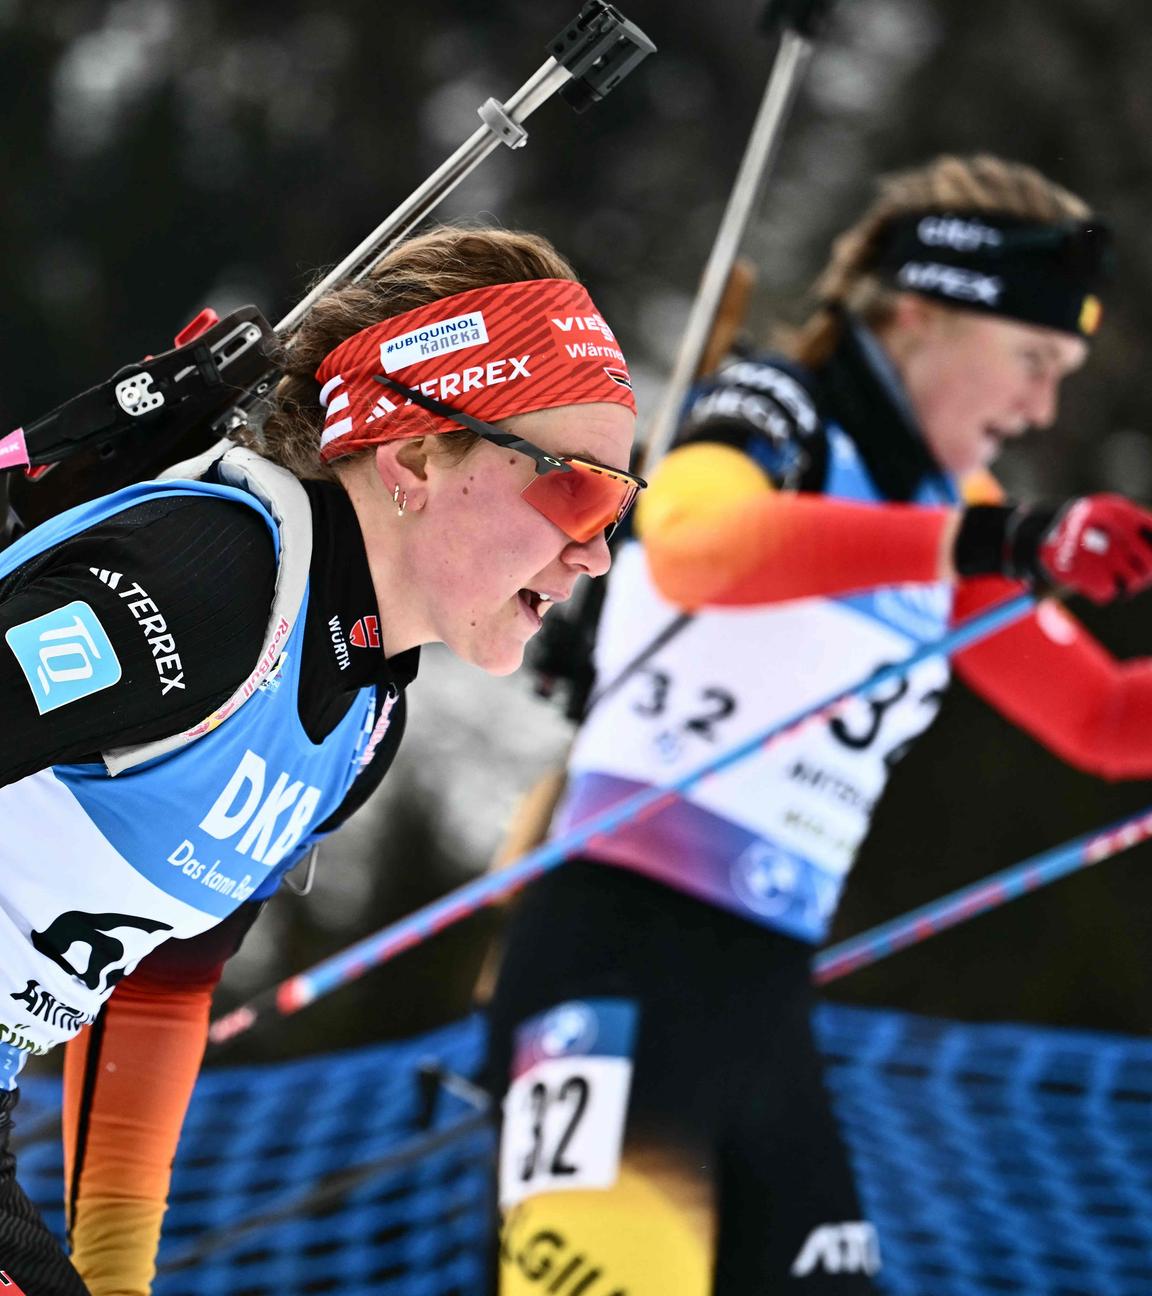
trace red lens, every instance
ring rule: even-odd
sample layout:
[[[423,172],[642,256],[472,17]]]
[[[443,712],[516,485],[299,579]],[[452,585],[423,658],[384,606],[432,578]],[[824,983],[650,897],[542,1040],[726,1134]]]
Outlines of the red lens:
[[[637,483],[628,476],[583,461],[567,459],[568,471],[549,472],[536,477],[521,493],[527,502],[573,540],[582,543],[615,526],[626,514],[637,493]]]

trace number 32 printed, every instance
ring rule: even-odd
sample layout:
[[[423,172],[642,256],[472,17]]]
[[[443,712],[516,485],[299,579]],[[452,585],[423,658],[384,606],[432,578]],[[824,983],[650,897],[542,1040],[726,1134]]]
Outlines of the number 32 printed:
[[[654,740],[666,759],[672,760],[680,755],[686,736],[692,735],[713,743],[718,739],[717,727],[737,710],[737,701],[734,694],[719,687],[707,687],[698,691],[687,716],[668,725]],[[647,719],[658,719],[665,716],[670,708],[669,700],[673,685],[672,675],[649,667],[643,671],[647,686],[645,695],[633,703],[633,712]]]
[[[500,1203],[505,1208],[539,1192],[610,1187],[618,1177],[632,1067],[630,1059],[586,1056],[543,1060],[513,1082],[504,1103],[504,1123],[500,1154]]]

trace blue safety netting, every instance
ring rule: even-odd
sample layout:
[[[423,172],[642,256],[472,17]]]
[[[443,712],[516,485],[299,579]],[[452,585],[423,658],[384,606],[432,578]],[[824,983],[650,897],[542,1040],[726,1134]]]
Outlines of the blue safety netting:
[[[1006,1025],[969,1025],[896,1014],[828,1007],[821,1016],[821,1035],[837,1107],[854,1158],[865,1204],[880,1230],[887,1291],[909,1296],[996,1296],[1001,1292],[1039,1296],[1148,1296],[1152,1291],[1152,1042],[1131,1037]]]
[[[491,1234],[487,1178],[493,1140],[484,1117],[431,1078],[420,1078],[430,1060],[458,1075],[477,1071],[484,1042],[478,1022],[470,1020],[417,1039],[284,1063],[204,1071],[197,1086],[177,1156],[155,1296],[302,1296],[306,1293],[394,1293],[398,1296],[476,1296],[483,1291],[484,1249]],[[18,1145],[18,1177],[53,1228],[62,1233],[61,1160],[56,1137]],[[21,1086],[20,1124],[28,1129],[59,1096],[58,1084],[29,1081]],[[361,1171],[364,1181],[347,1188],[340,1180]],[[181,1265],[202,1249],[209,1254]]]
[[[818,1023],[831,1083],[871,1218],[879,1227],[885,1264],[881,1288],[895,1296],[1148,1296],[1152,1291],[1152,1042],[1123,1036],[1014,1026],[958,1024],[896,1013],[825,1006]],[[484,1254],[492,1230],[487,1180],[493,1141],[481,1114],[420,1070],[429,1058],[458,1075],[476,1072],[483,1046],[481,1026],[474,1018],[415,1040],[282,1064],[207,1071],[198,1085],[176,1169],[156,1296],[257,1296],[338,1291],[347,1296],[474,1296],[484,1290]],[[21,1143],[20,1178],[59,1229],[60,1161],[56,1138]],[[20,1111],[25,1132],[59,1099],[51,1081],[28,1081]]]

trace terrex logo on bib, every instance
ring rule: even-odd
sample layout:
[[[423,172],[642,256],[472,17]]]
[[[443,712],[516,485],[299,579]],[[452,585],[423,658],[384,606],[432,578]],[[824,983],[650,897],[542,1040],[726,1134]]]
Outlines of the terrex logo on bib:
[[[382,342],[380,346],[381,362],[386,373],[391,373],[427,358],[487,343],[489,339],[482,311],[478,311],[434,322],[402,335]]]
[[[121,599],[128,600],[127,607],[142,629],[151,652],[159,677],[163,696],[174,690],[185,690],[182,660],[176,650],[176,642],[163,615],[146,591],[136,581],[127,589],[119,589],[123,577],[122,573],[90,567],[89,571],[110,588],[116,591]]]

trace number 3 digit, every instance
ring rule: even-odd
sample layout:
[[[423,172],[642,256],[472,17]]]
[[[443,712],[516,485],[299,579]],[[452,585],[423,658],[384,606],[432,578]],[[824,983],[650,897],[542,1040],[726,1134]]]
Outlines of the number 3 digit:
[[[658,716],[665,710],[671,679],[669,675],[661,671],[649,669],[643,673],[651,680],[652,690],[651,695],[645,700],[634,703],[633,710],[638,714],[645,716]]]
[[[535,1176],[545,1155],[545,1122],[550,1103],[565,1104],[572,1101],[572,1112],[558,1140],[548,1167],[548,1174],[561,1177],[577,1174],[579,1167],[565,1160],[565,1155],[588,1105],[590,1090],[588,1080],[581,1076],[575,1075],[568,1077],[560,1086],[553,1099],[544,1083],[536,1082],[529,1092],[531,1107],[531,1146],[522,1166],[520,1178],[522,1182],[527,1182]]]
[[[543,1150],[544,1130],[544,1120],[548,1102],[548,1095],[546,1087],[543,1083],[538,1082],[531,1087],[530,1096],[532,1111],[532,1123],[531,1128],[532,1144],[521,1171],[521,1181],[528,1182],[534,1175]]]

